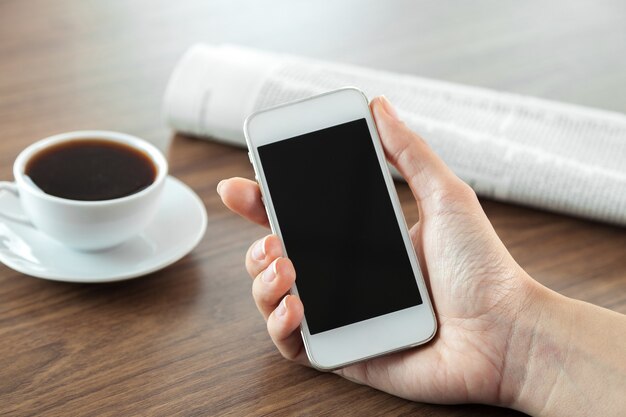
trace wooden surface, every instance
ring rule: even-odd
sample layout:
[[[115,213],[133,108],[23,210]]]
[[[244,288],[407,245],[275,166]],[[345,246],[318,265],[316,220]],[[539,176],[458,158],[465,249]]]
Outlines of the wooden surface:
[[[250,295],[250,281],[243,268],[243,256],[249,243],[266,232],[230,214],[220,204],[214,188],[221,178],[237,175],[253,176],[244,151],[191,138],[173,136],[160,117],[161,98],[168,75],[185,48],[195,41],[229,42],[501,89],[626,112],[626,4],[622,1],[577,1],[529,2],[353,1],[321,2],[195,1],[1,0],[0,5],[0,179],[10,179],[13,160],[25,145],[51,134],[86,128],[118,130],[144,137],[169,150],[171,173],[191,186],[205,202],[209,216],[208,233],[195,250],[177,264],[146,277],[120,283],[100,285],[65,284],[30,278],[0,264],[0,415],[114,415],[320,415],[406,415],[453,416],[516,415],[508,410],[476,405],[439,406],[413,403],[282,360],[272,345]],[[626,229],[488,201],[482,203],[495,228],[516,259],[539,281],[561,293],[626,313]],[[399,184],[399,191],[409,222],[417,218],[407,187]]]

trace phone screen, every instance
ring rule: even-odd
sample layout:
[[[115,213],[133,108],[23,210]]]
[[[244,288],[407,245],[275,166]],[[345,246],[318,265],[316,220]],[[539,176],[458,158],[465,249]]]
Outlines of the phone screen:
[[[315,334],[418,305],[422,303],[417,284],[366,122],[364,118],[258,147],[258,152],[286,250],[295,267],[297,288],[302,301],[310,333]]]

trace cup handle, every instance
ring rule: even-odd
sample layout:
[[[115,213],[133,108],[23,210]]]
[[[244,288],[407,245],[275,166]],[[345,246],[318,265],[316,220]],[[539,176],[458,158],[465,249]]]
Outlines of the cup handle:
[[[33,226],[30,220],[24,215],[17,214],[13,213],[5,213],[0,210],[0,217],[4,218],[11,221],[16,222],[30,226]],[[6,191],[12,194],[19,199],[19,192],[15,183],[6,181],[0,181],[0,191]]]

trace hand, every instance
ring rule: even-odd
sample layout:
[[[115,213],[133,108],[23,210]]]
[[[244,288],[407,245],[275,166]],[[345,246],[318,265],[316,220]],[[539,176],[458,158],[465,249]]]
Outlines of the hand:
[[[422,140],[395,117],[395,112],[383,98],[376,98],[371,105],[387,157],[406,179],[416,199],[420,212],[420,221],[411,228],[411,236],[431,291],[438,317],[439,329],[436,338],[426,346],[378,358],[347,367],[336,372],[347,378],[410,399],[434,402],[473,402],[506,403],[512,401],[512,393],[501,391],[507,344],[511,334],[512,317],[523,307],[524,286],[528,285],[525,274],[512,258],[493,230],[472,189],[456,177]],[[286,358],[305,363],[306,357],[298,328],[304,311],[301,301],[295,296],[285,296],[297,276],[290,259],[282,258],[280,242],[276,236],[269,236],[252,245],[246,256],[246,268],[253,279],[253,295],[259,309],[267,321],[268,331],[279,350]],[[266,227],[268,223],[257,184],[251,181],[235,178],[220,183],[219,191],[225,205],[235,212]]]
[[[441,403],[457,403],[476,402],[514,407],[527,411],[546,411],[539,395],[526,401],[519,398],[528,379],[534,332],[539,332],[534,325],[546,304],[562,302],[528,276],[513,259],[494,231],[471,188],[454,175],[419,136],[398,119],[395,111],[384,97],[372,100],[371,106],[387,158],[405,178],[415,197],[421,220],[409,230],[435,306],[439,327],[436,337],[427,345],[348,366],[335,372],[346,378],[412,400]],[[296,278],[296,272],[289,259],[282,257],[280,242],[276,236],[270,235],[252,244],[246,255],[246,269],[253,278],[253,296],[258,308],[266,320],[269,334],[283,357],[302,363],[308,363],[299,331],[304,309],[296,295],[286,295]],[[218,191],[225,205],[238,214],[258,224],[269,226],[257,183],[241,178],[233,178],[219,183]],[[561,326],[557,319],[555,328]]]

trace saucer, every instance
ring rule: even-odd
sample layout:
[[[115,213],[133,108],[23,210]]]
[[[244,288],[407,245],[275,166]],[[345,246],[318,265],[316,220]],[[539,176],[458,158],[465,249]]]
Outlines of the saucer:
[[[114,248],[96,252],[82,252],[73,250],[55,241],[33,227],[8,220],[0,217],[0,262],[13,269],[24,274],[45,279],[68,282],[97,283],[125,280],[145,275],[161,269],[177,261],[187,254],[199,243],[205,232],[207,224],[207,217],[204,205],[198,196],[187,186],[180,181],[170,176],[166,180],[158,211],[154,219],[141,234]],[[15,197],[6,193],[0,193],[0,207],[11,213],[20,212],[19,203]]]

